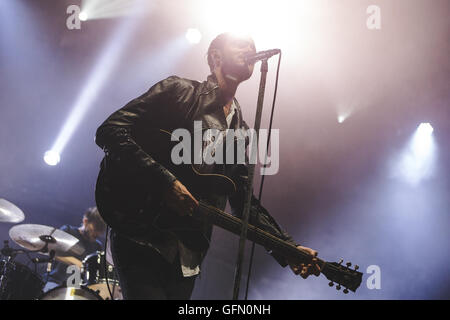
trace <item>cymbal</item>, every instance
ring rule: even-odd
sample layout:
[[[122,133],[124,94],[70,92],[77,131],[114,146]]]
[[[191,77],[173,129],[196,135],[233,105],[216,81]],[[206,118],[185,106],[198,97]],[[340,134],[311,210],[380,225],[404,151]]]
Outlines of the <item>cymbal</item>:
[[[25,218],[25,216],[21,209],[20,209],[9,201],[0,198],[0,222],[11,223],[18,223],[22,222]]]
[[[35,224],[21,224],[13,227],[9,230],[9,234],[12,240],[23,248],[34,251],[38,251],[43,254],[49,254],[50,250],[55,250],[55,255],[60,256],[64,256],[81,255],[85,250],[77,238],[68,233],[56,228],[48,226]],[[48,251],[42,251],[45,247],[46,243],[48,243]]]

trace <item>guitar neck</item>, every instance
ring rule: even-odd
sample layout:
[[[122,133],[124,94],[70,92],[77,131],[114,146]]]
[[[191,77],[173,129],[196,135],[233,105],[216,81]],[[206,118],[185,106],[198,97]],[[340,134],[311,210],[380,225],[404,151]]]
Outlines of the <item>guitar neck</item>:
[[[247,231],[247,239],[265,247],[267,249],[274,251],[288,259],[294,263],[309,263],[312,255],[299,249],[293,244],[283,240],[249,223]],[[334,262],[332,263],[317,258],[322,274],[328,279],[333,282],[334,281],[345,286],[344,294],[350,290],[355,292],[362,280],[362,273],[348,268]],[[242,220],[205,203],[199,201],[199,209],[195,212],[211,223],[237,235],[240,235],[243,224]],[[340,286],[335,287],[339,290]]]
[[[261,245],[267,249],[272,250],[295,262],[301,263],[310,261],[311,255],[298,249],[296,246],[250,224],[249,223],[247,231],[247,239],[253,241],[258,244]],[[241,234],[243,224],[242,220],[205,203],[199,201],[199,209],[197,212],[204,218],[211,223],[237,235]],[[318,259],[319,264],[323,266],[327,263],[322,260]]]

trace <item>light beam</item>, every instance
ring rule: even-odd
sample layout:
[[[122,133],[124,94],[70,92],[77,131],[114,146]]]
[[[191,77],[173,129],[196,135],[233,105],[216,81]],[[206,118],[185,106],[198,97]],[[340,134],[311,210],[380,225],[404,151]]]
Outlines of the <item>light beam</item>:
[[[55,154],[62,154],[63,150],[70,139],[86,113],[96,98],[104,83],[111,73],[123,50],[126,46],[126,42],[136,25],[138,20],[129,18],[124,20],[118,27],[118,31],[112,35],[105,49],[99,58],[98,62],[93,69],[84,87],[75,102],[71,112],[64,124],[54,144],[51,149]],[[136,5],[144,1],[142,0],[135,2]]]
[[[434,167],[434,162],[436,154],[436,148],[433,136],[433,128],[430,123],[421,123],[416,130],[408,146],[404,152],[400,162],[400,167],[398,168],[402,176],[405,180],[413,185],[417,185],[423,180],[432,176]]]

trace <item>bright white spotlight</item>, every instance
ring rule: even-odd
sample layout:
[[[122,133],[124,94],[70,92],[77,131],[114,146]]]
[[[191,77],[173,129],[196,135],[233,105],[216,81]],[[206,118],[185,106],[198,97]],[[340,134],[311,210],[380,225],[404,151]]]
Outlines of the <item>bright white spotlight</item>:
[[[418,132],[423,135],[430,136],[433,132],[434,130],[431,124],[429,123],[421,123],[418,128]]]
[[[202,35],[198,29],[190,28],[189,28],[186,33],[186,38],[189,42],[193,44],[197,44],[201,41]]]
[[[86,21],[88,18],[88,16],[86,12],[85,11],[82,11],[81,13],[80,11],[79,18],[81,21]]]
[[[408,147],[405,151],[401,163],[400,162],[401,168],[400,169],[403,177],[409,182],[414,185],[417,185],[422,180],[431,176],[433,172],[435,153],[435,145],[433,137],[433,128],[430,123],[421,123],[418,127],[413,136]]]
[[[417,129],[412,141],[411,146],[414,155],[420,159],[429,156],[432,150],[433,146],[433,137],[432,139],[433,128],[430,123],[421,123]]]
[[[204,35],[215,36],[223,32],[231,32],[251,35],[257,46],[263,48],[279,47],[284,50],[294,47],[300,47],[303,53],[306,47],[315,47],[321,36],[318,34],[327,20],[332,20],[331,13],[329,19],[322,18],[330,9],[327,1],[259,0],[208,0],[206,1],[190,1],[194,3],[187,7],[202,25],[200,27],[205,28]],[[320,24],[316,28],[313,24],[316,20]],[[302,60],[309,60],[302,56]]]
[[[44,160],[48,165],[53,166],[57,165],[60,161],[60,155],[56,152],[52,150],[48,150],[50,151],[45,152],[44,156]]]
[[[352,114],[357,106],[357,102],[353,99],[351,99],[338,103],[336,107],[337,116],[337,120],[340,124],[347,120]]]

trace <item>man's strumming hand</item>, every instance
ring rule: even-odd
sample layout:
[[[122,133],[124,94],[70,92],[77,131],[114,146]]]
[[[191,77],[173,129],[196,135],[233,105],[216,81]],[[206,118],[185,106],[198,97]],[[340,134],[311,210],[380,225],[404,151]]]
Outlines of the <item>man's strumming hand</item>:
[[[164,199],[168,207],[181,216],[191,215],[198,206],[199,204],[197,200],[193,196],[187,189],[179,180],[175,180],[165,195]]]

